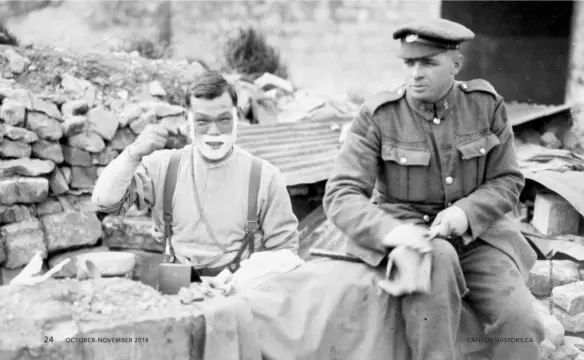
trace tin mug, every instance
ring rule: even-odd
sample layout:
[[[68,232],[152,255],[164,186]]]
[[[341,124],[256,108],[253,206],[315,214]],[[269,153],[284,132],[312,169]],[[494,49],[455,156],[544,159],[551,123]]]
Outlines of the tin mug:
[[[192,268],[190,264],[163,263],[159,265],[158,276],[158,288],[159,292],[169,295],[176,295],[182,287],[190,287],[191,282]]]

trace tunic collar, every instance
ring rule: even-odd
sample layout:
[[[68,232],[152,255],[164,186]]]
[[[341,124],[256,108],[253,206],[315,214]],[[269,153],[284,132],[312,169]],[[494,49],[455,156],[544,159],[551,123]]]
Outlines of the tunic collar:
[[[439,122],[446,118],[449,111],[454,107],[457,88],[453,83],[447,94],[440,100],[434,103],[421,101],[413,98],[406,92],[406,98],[410,107],[423,118],[428,121]],[[435,121],[436,117],[439,121]]]

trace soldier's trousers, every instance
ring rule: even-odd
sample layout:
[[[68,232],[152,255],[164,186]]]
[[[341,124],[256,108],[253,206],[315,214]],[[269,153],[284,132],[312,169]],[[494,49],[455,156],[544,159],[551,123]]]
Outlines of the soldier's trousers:
[[[487,341],[491,346],[493,360],[534,360],[539,358],[539,345],[544,339],[544,329],[535,311],[531,295],[516,265],[506,254],[478,239],[465,249],[457,251],[451,243],[443,240],[433,240],[432,289],[430,293],[405,296],[401,298],[402,309],[406,326],[406,334],[412,353],[412,360],[449,360],[458,358],[456,343],[463,297],[487,326],[484,339],[468,339],[468,341]]]

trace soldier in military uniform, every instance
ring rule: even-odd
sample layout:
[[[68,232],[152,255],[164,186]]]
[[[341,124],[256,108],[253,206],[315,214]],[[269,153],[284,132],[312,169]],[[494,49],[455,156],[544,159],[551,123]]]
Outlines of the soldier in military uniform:
[[[455,342],[460,322],[461,300],[467,301],[486,325],[485,332],[492,342],[492,359],[530,360],[539,358],[539,345],[544,337],[543,328],[534,311],[532,298],[525,282],[537,256],[515,225],[506,214],[514,208],[525,183],[517,162],[512,128],[508,120],[503,99],[487,81],[479,79],[463,82],[456,81],[455,76],[462,66],[461,44],[475,37],[472,31],[460,24],[441,19],[401,26],[392,36],[401,41],[400,55],[407,71],[406,84],[396,91],[380,93],[366,101],[352,125],[338,157],[327,185],[324,203],[327,218],[350,238],[348,252],[376,268],[383,265],[390,249],[401,244],[422,251],[431,251],[433,255],[431,292],[425,294],[415,293],[401,298],[407,338],[414,360],[456,359]],[[375,187],[383,200],[377,205],[369,200]]]

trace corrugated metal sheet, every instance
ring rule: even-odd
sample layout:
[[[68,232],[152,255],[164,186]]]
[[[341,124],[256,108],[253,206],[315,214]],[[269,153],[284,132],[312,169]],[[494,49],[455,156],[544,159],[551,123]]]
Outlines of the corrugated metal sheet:
[[[340,126],[350,122],[352,118],[332,118],[330,119],[283,124],[255,125],[239,128],[238,145],[255,155],[268,161],[280,169],[283,173],[289,186],[319,182],[328,178],[340,146],[339,142]]]
[[[563,112],[569,113],[572,106],[568,104],[558,105],[550,105],[552,106],[534,104],[516,103],[506,103],[508,118],[513,126],[517,126],[531,121],[559,114]]]
[[[331,222],[327,220],[322,206],[320,206],[300,222],[299,227],[300,232],[299,255],[302,259],[309,260],[314,259],[309,253],[310,248],[317,248],[340,252],[344,251],[348,240],[344,234],[334,226]]]
[[[239,128],[238,144],[251,153],[268,161],[280,169],[283,173],[289,186],[314,183],[328,179],[336,156],[340,147],[339,141],[340,131],[339,127],[351,121],[351,117],[339,118],[341,117],[322,120],[263,125],[255,125]],[[514,103],[508,103],[507,107],[508,117],[514,127],[543,117],[555,115],[570,110],[570,105],[549,106]],[[331,127],[336,126],[336,131]]]

